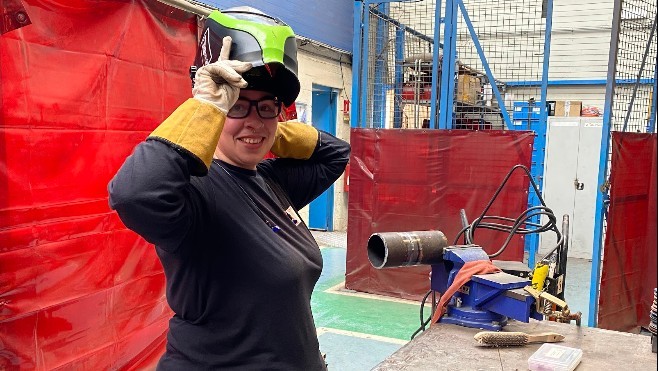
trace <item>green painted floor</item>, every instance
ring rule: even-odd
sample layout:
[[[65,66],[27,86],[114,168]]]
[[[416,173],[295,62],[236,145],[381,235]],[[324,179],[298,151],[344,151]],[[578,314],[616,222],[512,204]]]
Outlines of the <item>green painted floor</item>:
[[[367,298],[352,295],[344,290],[340,290],[343,286],[345,272],[346,248],[324,247],[322,251],[324,263],[323,271],[312,296],[312,307],[322,352],[327,354],[327,361],[331,371],[369,370],[375,366],[406,343],[419,326],[419,304],[414,303],[396,302],[370,294]]]
[[[392,338],[407,341],[419,325],[419,305],[414,303],[404,303],[378,299],[374,294],[371,299],[335,293],[326,291],[338,285],[343,286],[345,271],[345,262],[346,250],[341,248],[322,248],[324,263],[323,273],[317,285],[312,298],[312,307],[317,327],[335,328],[340,330],[351,331]]]

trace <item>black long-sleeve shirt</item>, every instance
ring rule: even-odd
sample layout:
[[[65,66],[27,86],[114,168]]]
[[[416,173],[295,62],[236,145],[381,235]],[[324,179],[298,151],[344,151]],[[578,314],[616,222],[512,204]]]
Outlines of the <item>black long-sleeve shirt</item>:
[[[190,177],[188,157],[166,144],[155,140],[148,140],[138,145],[109,184],[110,204],[118,213],[125,225],[155,245],[166,275],[167,300],[175,314],[170,321],[167,348],[158,365],[159,370],[220,369],[251,370],[324,370],[310,305],[310,298],[322,268],[322,259],[318,246],[303,222],[296,225],[289,215],[298,220],[296,212],[329,187],[343,172],[349,157],[349,144],[321,131],[317,146],[310,160],[270,159],[262,161],[254,172],[215,160],[205,177]],[[295,212],[285,214],[290,205]]]

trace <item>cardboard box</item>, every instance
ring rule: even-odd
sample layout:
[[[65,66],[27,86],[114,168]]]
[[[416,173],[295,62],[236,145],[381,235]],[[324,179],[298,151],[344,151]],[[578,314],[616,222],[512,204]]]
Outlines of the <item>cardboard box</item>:
[[[430,110],[430,105],[403,104],[402,121],[402,128],[422,128],[425,120],[429,120],[431,111]]]
[[[476,76],[467,74],[459,74],[458,79],[456,92],[456,96],[455,100],[459,102],[471,104],[476,104],[482,89],[480,78]]]
[[[554,112],[553,116],[560,117],[578,117],[581,115],[582,103],[581,101],[555,101],[555,107],[553,111],[551,108],[551,102],[549,102],[549,117],[551,112]]]

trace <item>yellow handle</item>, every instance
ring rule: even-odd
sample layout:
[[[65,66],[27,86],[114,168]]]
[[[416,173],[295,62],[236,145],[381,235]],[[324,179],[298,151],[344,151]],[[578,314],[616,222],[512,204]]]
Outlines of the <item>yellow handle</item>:
[[[544,284],[549,272],[549,266],[540,262],[535,267],[532,277],[532,287],[538,291],[542,291]]]

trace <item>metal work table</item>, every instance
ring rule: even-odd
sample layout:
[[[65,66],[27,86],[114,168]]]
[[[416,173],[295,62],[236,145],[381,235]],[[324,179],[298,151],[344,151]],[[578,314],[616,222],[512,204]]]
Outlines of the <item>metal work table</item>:
[[[473,336],[481,330],[446,324],[436,324],[398,350],[373,369],[378,371],[393,370],[528,370],[528,358],[543,344],[532,343],[522,347],[500,348],[485,347],[477,344]],[[574,324],[565,324],[547,321],[538,321],[532,320],[529,324],[512,321],[505,327],[503,331],[519,331],[527,333],[537,333],[550,331],[559,333],[565,336],[565,341],[556,344],[584,350],[582,359],[575,371],[592,370],[656,370],[657,356],[651,350],[651,336],[626,333],[586,327],[578,327]]]

